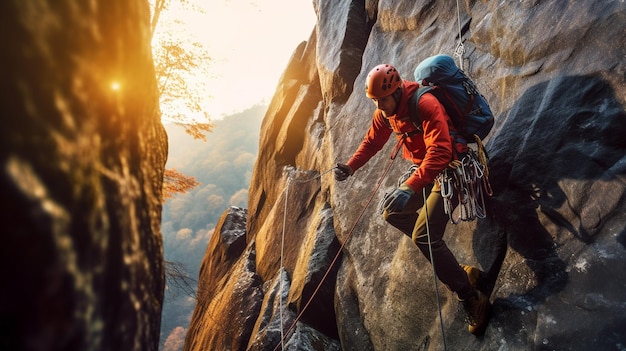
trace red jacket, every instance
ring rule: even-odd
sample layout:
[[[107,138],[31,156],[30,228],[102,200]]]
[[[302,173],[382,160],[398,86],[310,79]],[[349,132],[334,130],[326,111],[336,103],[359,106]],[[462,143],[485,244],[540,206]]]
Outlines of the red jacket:
[[[418,170],[405,182],[413,191],[418,192],[427,185],[433,182],[437,175],[448,166],[453,159],[452,139],[450,135],[450,130],[453,126],[444,108],[433,95],[426,93],[420,99],[418,103],[418,115],[422,123],[423,133],[417,133],[406,137],[403,142],[403,157],[419,166]],[[401,99],[396,110],[396,114],[387,118],[387,124],[381,110],[376,109],[373,115],[372,123],[362,142],[347,164],[355,171],[361,167],[384,146],[393,132],[398,140],[402,139],[404,133],[415,131],[417,127],[410,121],[408,103],[410,97],[419,86],[417,82],[404,81]]]

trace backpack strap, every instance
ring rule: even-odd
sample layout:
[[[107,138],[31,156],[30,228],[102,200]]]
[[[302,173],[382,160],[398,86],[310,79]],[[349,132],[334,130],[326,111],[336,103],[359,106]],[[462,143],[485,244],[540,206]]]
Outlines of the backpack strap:
[[[444,89],[440,89],[436,86],[424,85],[426,86],[421,86],[414,92],[409,101],[409,115],[412,122],[419,132],[423,132],[421,121],[418,115],[418,102],[422,95],[431,92],[434,97],[441,103],[441,101],[437,95],[435,95],[434,91],[441,92],[441,90],[458,110],[458,107]],[[453,145],[453,152],[455,156],[460,159],[462,156],[454,145],[457,144],[462,144],[467,145],[467,140],[458,133],[453,123],[453,129],[449,130]],[[447,112],[446,106],[442,104],[442,105]],[[453,118],[448,115],[451,120]],[[470,102],[470,108],[471,106],[471,100]]]
[[[412,122],[416,128],[421,132],[423,132],[423,127],[422,129],[421,121],[418,114],[418,102],[422,95],[435,89],[435,87],[426,85],[428,86],[420,86],[412,95],[409,100],[409,105],[408,103],[409,111],[409,116]]]

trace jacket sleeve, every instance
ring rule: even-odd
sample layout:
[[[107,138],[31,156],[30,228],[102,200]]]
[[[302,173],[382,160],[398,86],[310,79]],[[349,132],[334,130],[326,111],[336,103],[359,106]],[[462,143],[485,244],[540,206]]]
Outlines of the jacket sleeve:
[[[419,167],[405,183],[413,190],[417,192],[421,191],[424,187],[433,182],[439,173],[445,169],[453,159],[452,148],[452,140],[450,134],[448,122],[449,118],[446,113],[444,108],[433,95],[426,93],[420,99],[418,105],[418,113],[422,122],[424,143],[425,145],[425,156]]]
[[[376,153],[382,149],[389,138],[392,132],[391,128],[385,120],[380,111],[375,110],[371,125],[362,142],[350,159],[348,160],[347,165],[354,171],[360,168],[370,160]]]

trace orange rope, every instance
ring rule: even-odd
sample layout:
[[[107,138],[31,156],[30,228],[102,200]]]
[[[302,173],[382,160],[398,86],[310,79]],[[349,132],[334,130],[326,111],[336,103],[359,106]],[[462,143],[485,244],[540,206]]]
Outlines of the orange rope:
[[[284,333],[286,335],[294,328],[308,307],[326,279],[339,258],[343,249],[351,237],[357,225],[362,218],[366,211],[390,170],[405,138],[401,138],[391,154],[391,160],[367,201],[366,205],[365,205],[352,226],[348,232],[345,240],[341,245],[337,253],[331,262],[328,268],[312,294],[292,324]],[[282,346],[287,336],[283,336],[280,342],[274,349],[274,351],[278,350],[279,346]],[[280,311],[281,315],[282,311]],[[282,331],[282,324],[281,329]]]

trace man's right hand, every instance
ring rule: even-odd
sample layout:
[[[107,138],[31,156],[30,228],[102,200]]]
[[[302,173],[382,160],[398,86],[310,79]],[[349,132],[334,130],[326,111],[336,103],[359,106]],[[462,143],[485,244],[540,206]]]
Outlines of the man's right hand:
[[[343,181],[353,174],[353,170],[347,165],[339,163],[338,162],[334,170],[334,176],[337,181]]]

